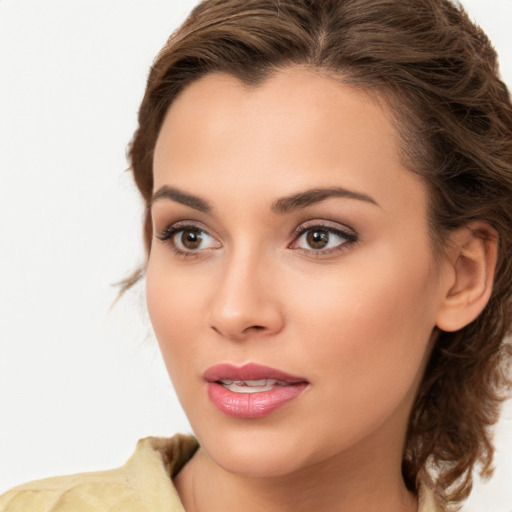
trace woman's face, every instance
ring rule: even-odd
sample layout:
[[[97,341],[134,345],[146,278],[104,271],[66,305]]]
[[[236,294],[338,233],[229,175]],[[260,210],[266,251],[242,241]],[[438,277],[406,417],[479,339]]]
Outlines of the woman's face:
[[[213,462],[231,471],[248,475],[284,475],[326,461],[353,461],[378,457],[400,459],[407,420],[429,351],[429,343],[445,288],[442,269],[436,265],[428,237],[426,188],[420,178],[405,168],[399,156],[398,137],[385,104],[332,79],[301,69],[284,69],[256,87],[250,88],[221,73],[207,76],[187,87],[170,107],[158,139],[154,157],[153,243],[147,269],[147,296],[149,312],[171,379],[200,444]]]

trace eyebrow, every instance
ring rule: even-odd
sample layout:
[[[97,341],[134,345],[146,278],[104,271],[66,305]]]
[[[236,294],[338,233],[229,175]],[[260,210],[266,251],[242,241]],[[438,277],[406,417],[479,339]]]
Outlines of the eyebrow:
[[[273,203],[271,208],[273,212],[281,214],[291,212],[334,197],[353,199],[366,202],[374,205],[379,206],[377,202],[370,196],[366,194],[349,190],[341,187],[332,187],[328,188],[317,188],[308,190],[286,197],[278,199]]]
[[[272,203],[271,209],[274,213],[283,214],[291,212],[334,197],[353,199],[366,202],[374,205],[379,206],[377,202],[370,196],[366,194],[349,190],[341,187],[330,187],[328,188],[319,188],[311,189],[278,199]],[[213,209],[210,203],[204,199],[198,196],[187,193],[176,188],[164,185],[155,192],[151,200],[151,205],[160,200],[164,199],[168,199],[192,208],[204,213],[210,213]]]
[[[162,199],[168,199],[192,208],[204,213],[209,213],[212,211],[212,207],[209,202],[197,196],[187,193],[175,188],[164,185],[154,193],[151,199],[151,206],[156,202]]]

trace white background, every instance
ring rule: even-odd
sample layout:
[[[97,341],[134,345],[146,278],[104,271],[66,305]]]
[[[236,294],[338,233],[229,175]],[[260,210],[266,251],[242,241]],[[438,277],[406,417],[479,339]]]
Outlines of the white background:
[[[150,63],[173,29],[183,20],[195,2],[191,0],[60,0],[0,0],[0,492],[18,483],[46,476],[115,467],[126,461],[139,437],[191,431],[166,376],[145,312],[143,286],[138,286],[109,311],[117,292],[111,284],[126,276],[143,258],[141,236],[141,204],[128,173],[124,150],[135,128],[136,116]],[[497,431],[497,470],[494,479],[483,487],[479,483],[465,510],[472,512],[512,512],[512,405],[508,403]],[[502,74],[507,83],[512,86],[512,0],[467,0],[463,3],[489,34],[501,56]]]

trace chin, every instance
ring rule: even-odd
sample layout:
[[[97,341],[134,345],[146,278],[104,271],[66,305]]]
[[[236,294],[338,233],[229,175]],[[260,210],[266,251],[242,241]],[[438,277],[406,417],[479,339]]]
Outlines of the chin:
[[[303,469],[304,465],[294,459],[293,454],[278,453],[274,450],[258,450],[254,449],[251,453],[247,453],[247,450],[234,450],[233,453],[224,451],[220,454],[215,453],[210,455],[220,467],[231,473],[247,477],[260,478],[271,478],[284,477],[293,473],[300,469]]]
[[[256,430],[252,432],[229,432],[224,435],[218,434],[202,436],[198,434],[198,439],[202,447],[215,463],[228,472],[245,476],[258,478],[265,477],[279,477],[288,475],[308,465],[306,458],[306,451],[300,448],[303,444],[291,438],[269,430],[265,431]]]

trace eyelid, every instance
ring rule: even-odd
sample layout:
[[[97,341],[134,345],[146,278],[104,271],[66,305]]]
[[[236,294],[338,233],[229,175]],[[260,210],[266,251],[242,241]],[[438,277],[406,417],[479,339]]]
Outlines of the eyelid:
[[[312,219],[302,223],[294,229],[290,235],[291,241],[287,246],[290,249],[301,251],[306,254],[315,255],[315,257],[340,252],[347,249],[358,241],[359,237],[356,231],[347,225],[339,222],[323,219]],[[211,233],[210,229],[205,227],[201,222],[193,220],[182,220],[168,224],[163,230],[153,235],[158,239],[169,246],[174,253],[183,256],[191,256],[198,257],[222,246],[218,236]],[[297,247],[300,238],[309,231],[315,230],[313,229],[324,230],[344,240],[334,247],[321,248],[317,249],[312,247],[308,249],[301,247]],[[199,231],[212,238],[216,243],[215,247],[210,247],[195,249],[184,249],[179,248],[173,238],[176,234],[186,230]]]
[[[347,225],[332,221],[323,219],[313,219],[302,223],[294,229],[291,235],[292,241],[288,246],[289,248],[301,251],[307,254],[312,254],[316,257],[324,255],[328,255],[346,250],[351,246],[358,242],[359,237],[356,231]],[[293,247],[306,232],[316,229],[325,230],[338,236],[345,238],[345,242],[339,244],[335,247],[324,249],[306,249],[298,247]]]
[[[210,230],[203,226],[201,222],[190,220],[183,220],[168,224],[162,231],[154,235],[160,241],[168,245],[175,254],[185,257],[197,257],[210,251],[221,247],[222,245],[218,239],[218,237],[211,233]],[[183,250],[177,246],[173,239],[176,234],[186,230],[195,231],[199,231],[205,234],[214,240],[218,246],[194,250],[193,249]]]
[[[204,226],[203,226],[201,222],[193,220],[186,220],[188,219],[174,222],[166,223],[164,228],[160,230],[156,229],[155,230],[154,236],[159,239],[165,238],[169,235],[181,230],[192,229],[203,231],[210,235],[210,230]]]
[[[354,229],[347,225],[342,223],[325,219],[317,218],[319,219],[314,219],[303,222],[293,230],[290,236],[294,238],[301,235],[306,231],[315,228],[322,228],[334,231],[338,231],[347,236],[358,238],[357,232]]]

